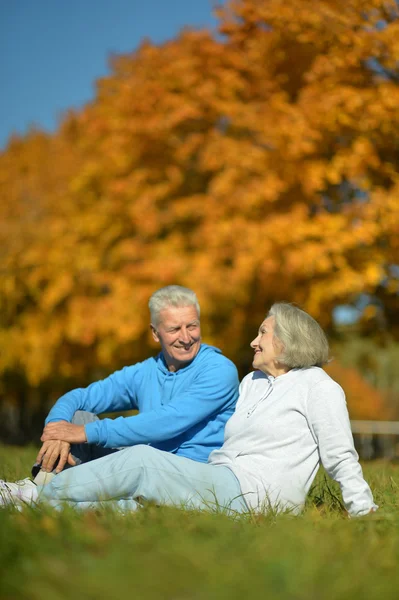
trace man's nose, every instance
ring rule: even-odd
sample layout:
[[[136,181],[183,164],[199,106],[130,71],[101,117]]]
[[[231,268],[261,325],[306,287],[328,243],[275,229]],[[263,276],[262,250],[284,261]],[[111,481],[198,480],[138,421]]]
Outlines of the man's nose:
[[[182,342],[185,343],[189,343],[190,341],[190,336],[188,331],[186,328],[182,328],[180,332],[180,337]]]

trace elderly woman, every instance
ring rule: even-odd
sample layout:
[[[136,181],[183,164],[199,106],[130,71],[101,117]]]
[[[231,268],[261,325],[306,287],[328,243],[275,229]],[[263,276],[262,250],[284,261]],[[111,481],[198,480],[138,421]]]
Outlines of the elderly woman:
[[[189,508],[211,508],[216,505],[235,512],[262,511],[266,509],[300,511],[321,462],[331,477],[339,483],[347,510],[351,516],[364,515],[376,509],[370,489],[363,477],[353,442],[344,393],[340,386],[329,377],[321,367],[328,359],[328,342],[318,323],[305,312],[290,304],[278,303],[273,305],[251,345],[254,351],[253,366],[255,370],[242,380],[236,411],[226,424],[224,445],[211,453],[207,465],[146,446],[137,446],[120,450],[125,456],[124,466],[118,461],[118,471],[106,479],[101,473],[111,473],[115,454],[66,470],[58,475],[46,486],[36,486],[31,482],[20,485],[3,483],[14,500],[45,502],[57,506],[67,501],[81,508],[94,508],[98,502],[115,504],[125,510],[136,509],[141,498],[161,504],[171,504]]]

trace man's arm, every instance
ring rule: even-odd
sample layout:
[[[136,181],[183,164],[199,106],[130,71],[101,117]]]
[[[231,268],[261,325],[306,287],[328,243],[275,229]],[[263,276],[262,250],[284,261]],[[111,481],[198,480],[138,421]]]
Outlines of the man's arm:
[[[74,415],[77,410],[83,410],[97,414],[108,412],[129,410],[138,408],[136,399],[134,378],[138,370],[139,364],[132,366],[126,367],[112,374],[103,380],[95,382],[85,388],[78,388],[67,393],[60,397],[50,411],[46,419],[46,424],[52,421],[71,421]]]
[[[70,423],[77,410],[84,410],[98,414],[108,411],[121,411],[137,408],[134,378],[139,365],[131,366],[114,373],[105,379],[94,383],[85,388],[79,388],[65,394],[55,404],[48,415],[41,439],[43,443],[36,460],[37,464],[41,464],[43,470],[51,472],[58,459],[56,472],[60,472],[68,462],[72,466],[75,462],[70,452],[70,443],[86,442],[86,437],[84,427]],[[55,424],[59,426],[54,429]]]
[[[198,374],[190,389],[185,392],[175,396],[169,403],[159,408],[134,416],[125,418],[121,417],[114,420],[107,419],[86,425],[87,441],[105,447],[129,446],[139,444],[156,443],[172,439],[185,432],[207,418],[235,404],[237,398],[238,382],[237,371],[232,363],[226,362],[223,366],[215,365]]]
[[[219,412],[235,405],[238,393],[238,378],[236,368],[229,360],[224,363],[212,366],[199,373],[189,390],[175,397],[167,404],[155,410],[148,411],[132,417],[120,417],[116,419],[105,419],[86,424],[85,429],[87,441],[107,448],[160,442],[172,439],[183,433],[207,418]]]

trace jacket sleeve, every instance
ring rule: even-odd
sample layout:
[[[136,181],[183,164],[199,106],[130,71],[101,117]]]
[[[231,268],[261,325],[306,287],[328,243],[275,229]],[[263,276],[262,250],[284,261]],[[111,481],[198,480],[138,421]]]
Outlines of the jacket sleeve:
[[[318,384],[311,389],[308,399],[308,412],[310,425],[317,442],[321,461],[328,474],[339,483],[345,506],[351,516],[360,516],[378,508],[374,503],[371,491],[363,476],[361,467],[358,461],[358,455],[354,446],[344,392],[336,382],[330,380]]]
[[[85,429],[88,443],[94,443],[103,447],[116,447],[155,443],[172,439],[204,420],[229,408],[234,408],[237,399],[238,387],[238,377],[236,368],[229,360],[224,363],[210,366],[200,371],[188,391],[175,396],[168,404],[153,410],[129,417],[121,417],[114,419],[106,419],[86,424]]]
[[[86,388],[78,388],[67,393],[58,399],[56,403],[50,411],[46,419],[46,423],[63,420],[71,421],[76,410],[83,410],[99,414],[106,412],[121,411],[138,409],[135,391],[135,378],[139,371],[140,363],[136,365],[127,367],[114,373],[105,379],[91,384]]]

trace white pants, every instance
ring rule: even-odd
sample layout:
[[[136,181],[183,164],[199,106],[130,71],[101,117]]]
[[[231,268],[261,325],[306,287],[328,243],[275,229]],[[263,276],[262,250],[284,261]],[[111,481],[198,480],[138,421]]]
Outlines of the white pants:
[[[50,483],[44,486],[38,486],[39,500],[58,507],[67,502],[79,508],[94,508],[100,504],[109,503],[124,510],[135,510],[142,499],[164,505],[172,505],[184,508],[193,508],[215,510],[220,508],[231,514],[248,511],[237,478],[228,467],[201,463],[144,445],[136,445],[66,470],[55,476]]]

